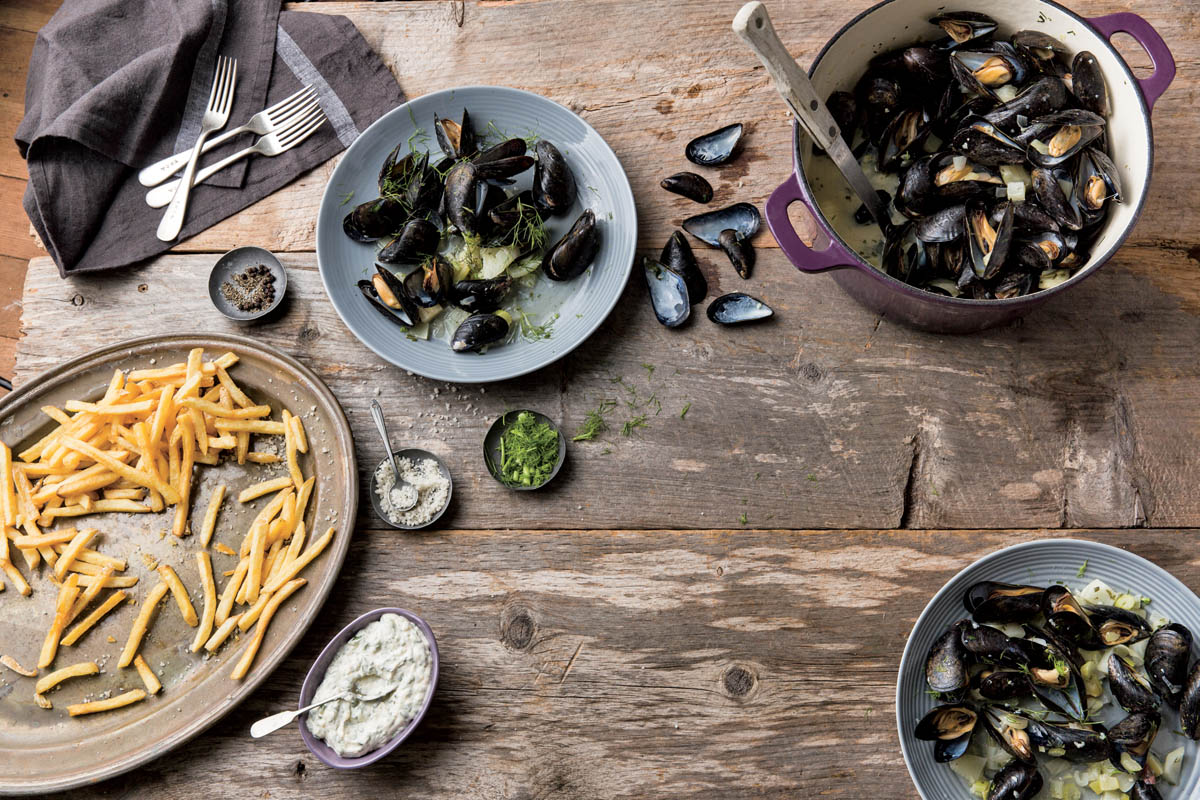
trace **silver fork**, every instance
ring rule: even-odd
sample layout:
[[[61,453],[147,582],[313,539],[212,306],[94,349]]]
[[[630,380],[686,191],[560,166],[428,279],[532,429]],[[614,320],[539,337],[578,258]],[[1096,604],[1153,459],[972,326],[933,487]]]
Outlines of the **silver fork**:
[[[193,185],[200,183],[236,161],[253,154],[274,157],[300,144],[327,120],[314,99],[311,104],[296,111],[287,119],[281,121],[278,127],[260,138],[252,145],[200,170],[195,177]],[[170,203],[177,187],[181,184],[181,178],[151,189],[146,196],[146,203],[155,209]]]
[[[292,95],[259,112],[243,125],[206,141],[200,153],[206,153],[233,137],[243,133],[266,134],[278,125],[279,120],[283,119],[302,103],[315,96],[315,87],[310,84]],[[185,166],[190,156],[190,150],[170,156],[142,169],[138,174],[138,180],[143,186],[154,187],[164,182]]]
[[[228,121],[236,81],[237,61],[226,57],[219,57],[207,107],[202,118],[200,131],[174,195],[158,227],[156,234],[161,241],[173,241],[178,237],[185,217],[190,190],[203,144],[209,134],[223,127]]]

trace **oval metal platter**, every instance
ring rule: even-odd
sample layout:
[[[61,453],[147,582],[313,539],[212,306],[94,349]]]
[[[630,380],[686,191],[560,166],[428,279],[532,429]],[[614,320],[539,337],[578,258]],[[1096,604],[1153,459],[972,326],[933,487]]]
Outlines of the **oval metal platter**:
[[[0,794],[39,794],[86,785],[128,771],[165,753],[200,733],[250,695],[288,655],[315,617],[334,584],[348,548],[357,507],[358,481],[351,430],[340,406],[320,377],[291,357],[239,335],[185,334],[139,338],[103,348],[51,370],[0,401],[0,438],[16,451],[42,437],[54,424],[38,409],[48,404],[60,407],[69,399],[99,399],[116,369],[148,368],[184,361],[190,348],[204,347],[206,361],[231,350],[241,358],[229,374],[257,402],[270,404],[277,419],[281,405],[302,417],[311,446],[300,462],[305,475],[317,475],[306,522],[309,532],[338,526],[332,544],[300,575],[308,582],[279,608],[248,676],[238,683],[229,676],[250,637],[228,642],[209,658],[188,651],[195,629],[186,625],[171,600],[160,609],[140,650],[164,686],[160,693],[123,709],[76,718],[68,717],[66,705],[142,686],[136,670],[115,666],[136,614],[136,605],[123,605],[110,613],[73,647],[61,647],[54,667],[93,659],[102,669],[97,676],[69,680],[48,694],[55,708],[45,711],[34,703],[34,680],[0,667]],[[128,593],[139,602],[158,579],[152,565],[169,563],[181,577],[199,611],[203,602],[194,554],[199,548],[193,538],[178,539],[171,534],[171,514],[105,514],[76,518],[71,524],[99,528],[95,549],[127,560],[126,574],[140,579]],[[228,488],[210,550],[219,595],[238,559],[212,549],[219,541],[236,551],[253,517],[268,498],[241,504],[235,499],[242,487],[286,473],[286,466],[250,464],[223,458],[219,465],[196,467],[190,519],[197,526],[218,483]],[[32,574],[20,564],[34,592],[23,598],[10,586],[0,597],[0,651],[30,669],[36,663],[57,594],[42,565]],[[273,448],[267,437],[260,437],[259,449]]]

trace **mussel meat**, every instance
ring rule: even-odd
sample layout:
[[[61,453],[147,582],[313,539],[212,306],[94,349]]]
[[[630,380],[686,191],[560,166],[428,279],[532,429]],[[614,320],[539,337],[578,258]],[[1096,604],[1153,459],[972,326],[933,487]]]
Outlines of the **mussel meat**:
[[[1035,119],[1033,124],[1039,132],[1039,138],[1032,140],[1027,153],[1030,162],[1043,167],[1057,166],[1072,158],[1103,133],[1104,119],[1091,112],[1080,109],[1067,109]]]
[[[566,213],[574,203],[577,195],[577,188],[574,176],[563,155],[552,143],[544,139],[538,141],[534,148],[537,159],[533,179],[533,197],[538,210],[550,216],[558,216]]]
[[[1097,630],[1100,642],[1105,647],[1111,647],[1122,644],[1133,644],[1149,637],[1152,631],[1144,619],[1131,611],[1111,606],[1089,606],[1087,610],[1092,621]]]
[[[1119,769],[1135,774],[1140,773],[1145,767],[1150,748],[1160,725],[1160,716],[1156,711],[1133,713],[1109,729],[1108,736],[1110,745],[1109,752],[1109,761]]]
[[[660,182],[660,186],[664,189],[702,204],[710,202],[713,196],[713,190],[711,185],[704,177],[692,172],[680,172],[665,178]]]
[[[1192,635],[1186,627],[1178,623],[1171,623],[1156,630],[1150,637],[1144,656],[1144,665],[1151,684],[1154,688],[1171,707],[1178,709],[1186,681],[1192,645]]]
[[[693,251],[686,237],[678,231],[674,231],[661,252],[660,261],[663,265],[682,276],[687,286],[689,301],[694,305],[707,297],[708,291],[707,279],[699,268]]]
[[[879,167],[882,171],[891,172],[901,163],[902,158],[919,149],[924,143],[930,132],[930,116],[920,107],[903,110],[895,115],[884,131],[879,146]]]
[[[359,205],[343,218],[343,229],[347,236],[356,241],[367,242],[375,240],[397,231],[409,216],[408,210],[399,199],[391,197],[381,197]]]
[[[542,268],[547,277],[557,281],[570,280],[582,274],[592,263],[599,249],[600,243],[600,234],[596,224],[595,213],[588,208],[579,217],[568,232],[545,253],[542,263]]]
[[[378,253],[377,259],[383,263],[394,264],[418,262],[435,253],[439,245],[441,233],[435,224],[424,218],[413,218],[406,222],[400,232],[387,243]]]
[[[448,294],[450,300],[459,307],[470,312],[489,312],[498,309],[515,281],[506,274],[492,279],[470,279],[459,281],[453,284]]]
[[[980,204],[968,208],[964,221],[965,225],[969,259],[975,275],[984,280],[989,280],[997,275],[1004,264],[1012,241],[1014,214],[1011,204],[1007,209],[1000,224],[993,228],[987,210]]]
[[[996,21],[984,14],[978,12],[964,11],[955,11],[937,15],[931,18],[929,22],[942,28],[955,44],[962,44],[970,40],[986,36],[994,32],[997,27]]]
[[[422,308],[432,308],[440,305],[446,300],[450,287],[453,283],[454,269],[447,261],[435,255],[424,262],[419,269],[412,271],[404,280],[404,285],[413,301]]]
[[[1027,73],[1027,66],[1012,45],[996,40],[985,47],[977,49],[958,48],[950,54],[951,73],[966,92],[993,97],[995,88],[1011,83],[1023,83]]]
[[[914,735],[917,739],[935,742],[934,759],[940,763],[950,762],[962,756],[967,750],[978,720],[978,713],[969,705],[943,705],[933,709],[919,721],[914,731]]]
[[[689,318],[691,305],[686,282],[682,275],[662,264],[648,257],[643,260],[643,271],[653,309],[659,322],[669,328],[679,327]]]
[[[447,157],[455,159],[471,158],[477,151],[476,137],[472,127],[468,111],[464,108],[460,123],[434,115],[434,122],[435,134],[440,148]]]
[[[484,347],[501,341],[508,335],[511,324],[511,318],[504,310],[493,313],[474,313],[461,323],[452,336],[451,347],[454,352],[463,352],[478,351]]]
[[[734,292],[717,297],[708,307],[706,312],[709,319],[716,323],[724,325],[733,325],[759,321],[767,319],[773,316],[773,310],[760,300],[744,293]]]
[[[1086,222],[1090,224],[1099,218],[1109,200],[1121,202],[1121,188],[1115,164],[1103,151],[1093,148],[1087,148],[1080,154],[1076,169],[1074,188],[1076,202]]]
[[[1034,619],[1040,612],[1040,606],[1043,589],[1039,587],[986,581],[973,584],[964,594],[963,603],[976,622],[1022,623]]]
[[[1007,707],[997,705],[985,708],[981,721],[985,729],[999,745],[1013,757],[1027,764],[1035,764],[1036,756],[1027,728],[1029,717],[1023,713]]]
[[[692,139],[686,146],[685,151],[686,158],[693,163],[703,166],[713,166],[721,164],[733,157],[743,132],[743,124],[735,123]]]
[[[1018,761],[1011,761],[994,776],[988,789],[986,800],[1032,800],[1042,789],[1044,781],[1035,765]]]

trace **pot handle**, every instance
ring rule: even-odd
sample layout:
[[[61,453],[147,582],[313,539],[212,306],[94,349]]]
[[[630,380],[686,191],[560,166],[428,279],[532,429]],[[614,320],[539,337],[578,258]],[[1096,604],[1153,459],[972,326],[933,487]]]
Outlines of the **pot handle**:
[[[1155,102],[1171,83],[1176,75],[1175,61],[1169,48],[1161,36],[1152,25],[1139,15],[1127,12],[1121,12],[1087,20],[1110,41],[1114,33],[1123,32],[1133,37],[1145,50],[1152,60],[1155,70],[1151,76],[1145,79],[1137,79],[1147,104],[1148,109],[1152,110]]]
[[[771,193],[766,205],[766,216],[769,229],[783,252],[798,269],[807,272],[817,272],[854,266],[854,257],[831,236],[829,246],[823,250],[815,250],[804,243],[796,233],[787,212],[791,203],[799,201],[817,218],[812,208],[802,195],[797,175],[794,173]]]

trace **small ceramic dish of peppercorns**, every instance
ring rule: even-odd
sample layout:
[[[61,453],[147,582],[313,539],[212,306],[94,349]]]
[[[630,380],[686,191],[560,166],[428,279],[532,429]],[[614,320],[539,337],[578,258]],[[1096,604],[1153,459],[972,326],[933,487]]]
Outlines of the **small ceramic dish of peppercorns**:
[[[209,278],[208,287],[210,297],[217,310],[230,319],[240,322],[250,322],[266,318],[278,308],[286,291],[287,275],[282,265],[272,253],[257,246],[242,246],[227,252],[215,264]]]

